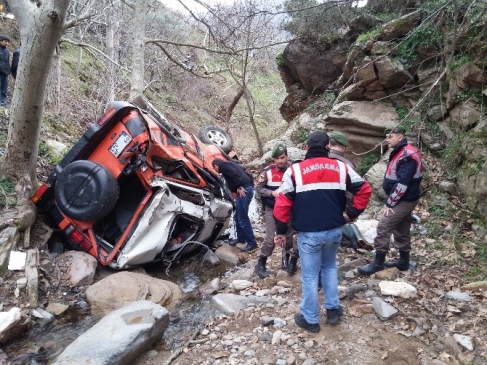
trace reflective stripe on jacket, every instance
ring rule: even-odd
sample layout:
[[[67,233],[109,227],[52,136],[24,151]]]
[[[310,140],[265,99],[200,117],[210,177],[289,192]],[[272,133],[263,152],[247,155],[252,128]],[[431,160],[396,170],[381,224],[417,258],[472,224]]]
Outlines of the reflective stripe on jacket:
[[[420,193],[420,186],[424,173],[424,168],[420,152],[414,147],[408,144],[405,139],[391,152],[383,183],[383,188],[388,197],[386,204],[389,207],[394,207],[400,200],[409,201],[415,201],[419,199]]]
[[[276,222],[276,232],[283,235],[287,228],[287,224],[292,214],[292,225],[295,230],[305,232],[315,232],[327,230],[342,226],[345,222],[343,217],[346,201],[345,192],[350,191],[354,196],[353,205],[347,208],[347,215],[354,220],[367,206],[371,193],[371,186],[353,170],[348,168],[343,162],[325,157],[316,157],[294,164],[285,172],[274,210],[274,215]]]
[[[272,192],[276,190],[281,186],[282,180],[285,170],[280,169],[274,164],[268,166],[263,170],[259,176],[258,183],[256,189],[257,193],[261,196],[261,199],[264,205],[274,209],[275,202],[275,198],[272,196]]]

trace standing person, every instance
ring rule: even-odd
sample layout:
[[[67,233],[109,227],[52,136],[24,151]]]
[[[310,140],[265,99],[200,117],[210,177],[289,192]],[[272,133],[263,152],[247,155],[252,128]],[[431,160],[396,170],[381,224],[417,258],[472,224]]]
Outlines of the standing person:
[[[346,223],[355,220],[367,206],[371,193],[371,186],[343,162],[329,158],[327,146],[329,138],[324,131],[315,131],[307,137],[307,151],[304,161],[294,164],[286,170],[274,210],[276,225],[275,243],[283,245],[288,222],[291,216],[293,229],[298,232],[298,246],[301,263],[303,296],[300,306],[300,313],[294,316],[295,323],[300,327],[315,333],[320,331],[319,318],[318,280],[320,269],[325,299],[324,304],[327,314],[327,323],[336,324],[343,312],[338,295],[338,281],[336,256],[342,235],[341,227]],[[352,205],[346,208],[346,190],[355,195]]]
[[[329,157],[335,159],[339,160],[345,163],[355,170],[355,165],[348,159],[344,155],[347,147],[349,146],[349,141],[345,134],[337,131],[329,133],[329,144],[326,146],[329,150]]]
[[[253,197],[253,182],[250,174],[247,174],[242,166],[232,161],[225,161],[216,157],[212,163],[213,167],[224,177],[231,192],[235,197],[236,206],[234,214],[235,218],[237,237],[235,244],[238,242],[247,242],[246,246],[240,249],[243,252],[249,252],[258,248],[257,244],[248,214],[250,203]]]
[[[377,227],[377,235],[373,242],[376,253],[374,260],[369,264],[358,267],[359,274],[370,275],[387,267],[396,267],[403,272],[409,269],[409,255],[411,248],[410,228],[411,224],[411,213],[418,204],[420,193],[420,184],[422,180],[424,168],[420,152],[414,147],[408,144],[403,127],[399,126],[392,129],[386,129],[386,144],[392,149],[383,182],[383,188],[388,197]],[[399,249],[400,259],[385,263],[385,258],[389,248],[391,234],[394,234],[394,241]]]
[[[11,66],[11,73],[14,78],[15,79],[16,79],[18,66],[20,55],[21,49],[20,45],[13,53],[12,61]]]
[[[6,108],[8,107],[7,97],[8,87],[8,77],[11,71],[10,64],[10,54],[7,47],[10,42],[9,37],[4,35],[0,35],[0,105]]]
[[[269,276],[266,267],[267,258],[272,255],[275,246],[274,239],[276,227],[273,214],[275,202],[278,195],[284,173],[290,165],[288,160],[287,147],[282,143],[277,143],[273,148],[271,156],[273,159],[274,163],[264,168],[258,178],[258,183],[256,187],[256,191],[260,196],[263,203],[266,228],[266,235],[261,250],[258,262],[255,268],[258,276],[263,279]],[[286,239],[285,247],[283,248],[282,267],[288,274],[294,275],[297,269],[297,262],[299,255],[297,245],[293,245],[293,230],[290,223],[285,235]]]

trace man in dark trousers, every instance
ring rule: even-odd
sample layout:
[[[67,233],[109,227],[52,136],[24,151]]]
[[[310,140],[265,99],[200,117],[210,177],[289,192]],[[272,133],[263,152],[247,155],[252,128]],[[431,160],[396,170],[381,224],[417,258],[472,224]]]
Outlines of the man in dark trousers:
[[[271,256],[275,247],[274,238],[276,228],[273,213],[275,202],[277,197],[284,173],[290,165],[288,160],[287,147],[282,143],[277,143],[273,148],[271,156],[273,159],[274,163],[264,168],[258,178],[258,182],[256,188],[257,193],[260,195],[264,208],[264,213],[266,228],[266,235],[261,250],[257,265],[255,269],[258,276],[263,279],[269,276],[266,267],[267,258]],[[297,245],[293,244],[293,230],[290,223],[286,235],[286,241],[284,249],[283,247],[282,266],[283,270],[287,271],[289,275],[294,275],[297,269],[297,262],[299,255]]]
[[[370,264],[358,267],[359,274],[370,275],[387,267],[396,267],[403,272],[409,269],[409,255],[411,248],[410,228],[411,224],[411,213],[418,204],[420,193],[420,186],[423,176],[424,168],[420,152],[414,147],[408,144],[403,127],[399,126],[392,129],[386,129],[386,144],[392,149],[383,182],[383,188],[388,197],[381,217],[377,227],[377,235],[373,242],[376,253],[375,258]],[[385,258],[388,251],[392,233],[394,237],[394,241],[399,249],[400,259],[385,263]]]
[[[341,241],[343,225],[356,219],[367,206],[372,191],[370,185],[344,163],[338,160],[329,158],[327,146],[329,142],[329,136],[323,131],[314,131],[307,138],[307,152],[303,161],[292,165],[286,170],[274,210],[276,225],[275,243],[283,246],[288,222],[291,216],[293,229],[298,232],[298,245],[301,264],[301,276],[303,297],[300,306],[300,314],[295,314],[294,321],[300,327],[315,333],[320,331],[319,316],[318,279],[321,269],[321,278],[324,294],[324,307],[327,313],[327,323],[336,324],[343,313],[339,300],[336,255]],[[352,206],[346,207],[346,191],[351,192],[354,196]]]
[[[248,214],[250,203],[253,197],[253,184],[252,177],[248,175],[242,166],[232,161],[225,161],[216,157],[212,163],[213,167],[223,176],[231,192],[235,198],[236,207],[234,212],[235,218],[237,237],[235,244],[238,242],[245,242],[248,244],[240,250],[244,252],[249,252],[254,250],[258,247]]]
[[[7,97],[8,87],[8,77],[11,71],[10,62],[10,54],[7,48],[10,41],[9,37],[4,35],[0,35],[0,105],[6,108],[8,107]]]

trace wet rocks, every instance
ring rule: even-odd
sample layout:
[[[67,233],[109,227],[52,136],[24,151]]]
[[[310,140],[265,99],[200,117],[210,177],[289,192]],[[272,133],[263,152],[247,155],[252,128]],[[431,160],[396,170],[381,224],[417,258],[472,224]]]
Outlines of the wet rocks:
[[[169,323],[168,311],[159,305],[149,301],[142,300],[133,302],[107,315],[94,326],[80,336],[64,350],[54,363],[56,365],[93,364],[106,365],[125,364],[132,363],[138,355],[148,348],[156,341],[161,338]]]
[[[216,295],[211,298],[211,302],[214,307],[221,312],[225,314],[232,314],[240,311],[247,307],[251,303],[270,303],[271,299],[268,297],[259,297],[251,295],[247,296],[243,296],[234,294],[221,293]]]
[[[130,302],[140,300],[147,300],[156,303],[169,309],[173,308],[181,302],[182,298],[182,292],[178,285],[171,282],[151,277],[143,274],[125,271],[111,275],[97,282],[86,290],[86,295],[87,301],[91,304],[93,309],[102,313],[106,313],[112,310],[119,309]]]
[[[215,253],[220,260],[224,261],[233,265],[237,265],[239,263],[240,259],[239,257],[240,251],[237,247],[231,246],[227,244],[224,244],[216,250]]]

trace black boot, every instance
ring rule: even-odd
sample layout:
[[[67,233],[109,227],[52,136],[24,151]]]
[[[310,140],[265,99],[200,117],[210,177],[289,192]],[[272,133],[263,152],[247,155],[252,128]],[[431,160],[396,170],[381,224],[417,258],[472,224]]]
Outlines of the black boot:
[[[392,267],[396,267],[401,271],[407,271],[409,268],[409,251],[405,251],[399,250],[400,255],[399,259],[391,261],[386,262],[385,261],[384,266],[389,268]]]
[[[374,260],[370,264],[366,265],[360,266],[357,268],[359,273],[363,275],[370,275],[384,269],[384,264],[386,253],[382,252],[376,252],[376,254]]]
[[[297,269],[297,262],[298,258],[296,257],[291,257],[288,264],[286,271],[290,276],[292,276],[296,273]]]
[[[287,271],[288,269],[290,254],[286,252],[283,249],[282,254],[282,270]]]
[[[266,265],[267,257],[261,256],[260,256],[258,260],[258,262],[256,266],[255,265],[255,270],[259,278],[263,279],[268,277],[269,275],[267,271],[266,270]]]

